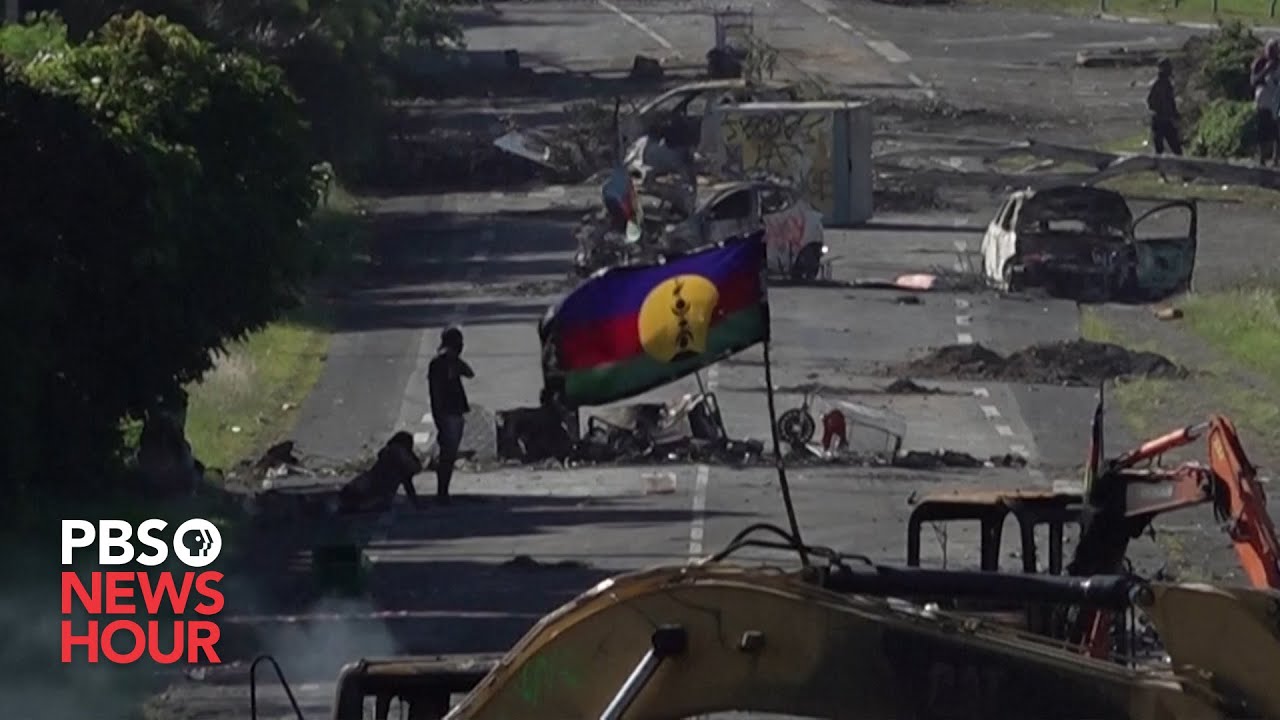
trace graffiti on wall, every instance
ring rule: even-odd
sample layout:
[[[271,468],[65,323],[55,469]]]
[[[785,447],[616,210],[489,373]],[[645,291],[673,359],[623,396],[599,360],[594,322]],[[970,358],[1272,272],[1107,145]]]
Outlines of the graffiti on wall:
[[[834,180],[832,164],[832,132],[833,114],[828,111],[807,112],[795,111],[779,111],[770,113],[728,114],[724,118],[722,134],[728,167],[736,171],[748,173],[762,171],[789,179],[814,208],[828,216],[834,211]]]

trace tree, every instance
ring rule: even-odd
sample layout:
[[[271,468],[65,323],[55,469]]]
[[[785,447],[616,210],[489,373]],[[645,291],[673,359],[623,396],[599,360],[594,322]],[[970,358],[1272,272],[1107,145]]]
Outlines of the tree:
[[[178,24],[136,13],[112,19],[78,46],[4,69],[0,110],[0,155],[5,177],[23,179],[0,198],[0,226],[6,227],[0,282],[6,293],[5,348],[21,348],[4,360],[15,366],[1,376],[6,396],[18,399],[4,408],[6,469],[10,478],[56,477],[68,483],[117,445],[120,418],[142,416],[156,401],[211,368],[211,351],[264,325],[295,301],[313,255],[304,226],[316,207],[316,180],[302,111],[279,70],[239,51],[219,51]]]

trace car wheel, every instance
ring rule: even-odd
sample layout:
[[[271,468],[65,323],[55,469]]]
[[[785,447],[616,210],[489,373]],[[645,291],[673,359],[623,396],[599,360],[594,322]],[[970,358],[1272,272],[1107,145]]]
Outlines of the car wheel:
[[[1001,277],[1003,288],[1006,292],[1021,292],[1025,286],[1022,269],[1020,269],[1012,258],[1004,264]]]

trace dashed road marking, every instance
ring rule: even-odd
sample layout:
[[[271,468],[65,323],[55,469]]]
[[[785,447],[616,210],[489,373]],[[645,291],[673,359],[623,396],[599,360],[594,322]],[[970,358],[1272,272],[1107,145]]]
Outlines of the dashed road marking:
[[[621,9],[607,0],[597,0],[598,4],[616,14],[623,20],[647,35],[675,57],[680,57],[681,53],[675,49],[671,42],[655,31],[642,21]]]
[[[886,40],[868,40],[867,44],[870,48],[889,62],[895,64],[910,62],[912,57],[891,42]]]
[[[957,340],[959,344],[973,344],[974,340],[973,336],[969,333],[957,333]]]
[[[957,297],[955,300],[955,305],[957,309],[968,309],[970,306],[970,302],[966,299]]]
[[[985,398],[990,396],[989,390],[984,387],[978,387],[973,389],[973,394],[978,397],[982,397]]]
[[[956,315],[956,324],[960,326],[970,326],[972,321],[971,316],[967,315]]]
[[[1011,427],[1007,425],[1000,424],[995,426],[995,428],[998,434],[1005,437],[1012,437],[1014,433]]]
[[[997,418],[1001,416],[999,409],[993,405],[981,405],[981,409],[985,417],[989,419]]]
[[[690,558],[700,558],[703,552],[707,496],[710,474],[710,466],[702,464],[697,466],[695,483],[691,506],[692,514],[690,522],[689,549]],[[718,383],[718,368],[715,364],[707,369],[706,387],[708,392],[714,391]]]

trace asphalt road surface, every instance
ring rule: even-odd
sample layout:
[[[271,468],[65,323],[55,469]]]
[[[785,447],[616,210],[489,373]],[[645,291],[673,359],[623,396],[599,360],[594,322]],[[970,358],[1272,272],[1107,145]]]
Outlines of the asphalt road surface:
[[[458,503],[417,512],[401,510],[371,528],[372,598],[357,602],[325,601],[301,611],[350,613],[361,619],[310,623],[254,620],[262,650],[279,656],[311,718],[327,713],[333,675],[341,663],[366,655],[504,651],[540,616],[608,575],[657,563],[680,563],[720,548],[750,522],[786,523],[773,469],[672,465],[463,473],[454,480]],[[904,450],[956,450],[981,457],[1015,452],[1030,459],[1028,468],[921,471],[843,467],[795,467],[788,473],[805,540],[891,562],[903,562],[909,497],[970,487],[1042,487],[1076,480],[1094,399],[1087,390],[913,377],[943,392],[925,395],[886,395],[883,367],[938,345],[980,343],[1004,352],[1038,342],[1077,337],[1078,312],[1071,302],[1007,299],[976,292],[928,292],[908,304],[897,291],[775,287],[772,291],[774,383],[780,412],[800,404],[802,384],[820,384],[819,404],[857,403],[875,408],[905,425]],[[536,403],[540,381],[535,322],[562,288],[571,253],[570,224],[597,192],[590,187],[386,198],[378,204],[378,271],[348,299],[321,383],[303,408],[295,436],[304,453],[337,461],[373,451],[395,429],[408,429],[426,442],[431,436],[423,374],[442,327],[460,322],[467,337],[467,356],[479,376],[468,387],[476,408],[464,448],[486,444],[492,410]],[[807,0],[793,3],[749,3],[793,69],[824,72],[839,86],[946,92],[948,97],[1011,97],[999,84],[1035,71],[1020,66],[1041,57],[1064,61],[1080,42],[1124,42],[1181,31],[996,14],[893,8],[864,3],[833,6]],[[635,53],[698,64],[713,37],[709,20],[690,4],[582,2],[502,4],[500,21],[468,27],[470,46],[480,49],[518,48],[531,61],[578,69],[625,69]],[[980,240],[986,210],[969,217],[942,214],[882,216],[868,229],[827,232],[842,279],[965,267]],[[710,369],[703,376],[719,399],[731,436],[767,439],[769,429],[759,348]],[[245,685],[190,681],[159,699],[157,717],[244,718]],[[946,549],[926,537],[926,562],[973,566],[976,535],[957,528],[946,537]],[[258,717],[293,717],[276,692]],[[649,395],[668,401],[695,388],[689,380]],[[418,489],[430,495],[435,480],[423,474]]]

